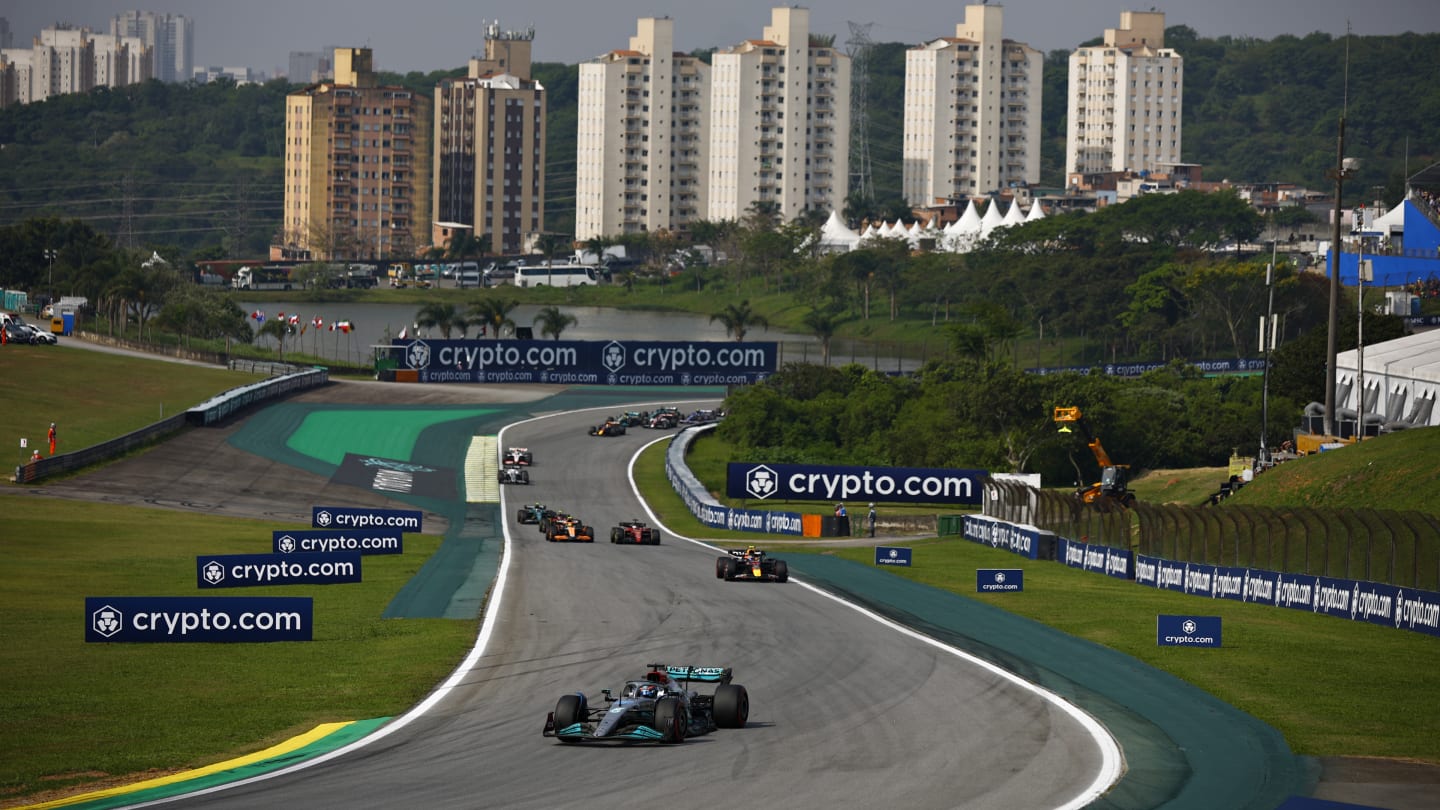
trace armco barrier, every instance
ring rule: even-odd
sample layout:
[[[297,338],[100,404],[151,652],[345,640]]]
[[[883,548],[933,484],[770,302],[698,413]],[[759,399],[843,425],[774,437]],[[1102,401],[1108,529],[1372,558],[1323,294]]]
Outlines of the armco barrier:
[[[714,499],[684,463],[685,452],[698,432],[716,427],[713,423],[684,429],[672,439],[666,454],[666,476],[693,515],[707,526],[731,530],[761,532],[771,534],[787,534],[799,536],[804,534],[804,518],[800,513],[729,508]]]
[[[32,483],[51,476],[83,468],[101,461],[121,456],[189,426],[205,426],[217,424],[245,407],[295,391],[328,384],[328,371],[324,369],[309,369],[300,372],[229,390],[186,412],[160,421],[119,437],[71,452],[28,462],[15,468],[15,482]]]

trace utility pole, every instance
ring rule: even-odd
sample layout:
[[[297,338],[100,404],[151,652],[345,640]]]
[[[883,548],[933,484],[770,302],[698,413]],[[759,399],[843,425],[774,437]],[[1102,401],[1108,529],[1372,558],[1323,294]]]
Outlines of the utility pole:
[[[1328,322],[1323,430],[1327,438],[1335,436],[1335,418],[1337,373],[1336,368],[1339,315],[1342,200],[1343,183],[1349,173],[1353,171],[1353,162],[1348,165],[1344,156],[1346,115],[1348,104],[1348,40],[1349,32],[1347,23],[1347,38],[1345,64],[1345,95],[1342,106],[1337,143],[1336,166],[1325,174],[1335,182],[1335,197],[1333,215]]]

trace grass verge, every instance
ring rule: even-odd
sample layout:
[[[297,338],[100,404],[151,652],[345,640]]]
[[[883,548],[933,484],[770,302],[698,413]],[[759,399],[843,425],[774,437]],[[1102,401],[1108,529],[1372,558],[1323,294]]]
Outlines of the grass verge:
[[[50,422],[57,423],[58,452],[63,453],[108,440],[174,415],[197,404],[222,391],[259,380],[261,376],[225,370],[93,351],[63,345],[53,346],[7,346],[0,354],[0,371],[13,387],[4,407],[5,417],[0,427],[0,446],[15,455],[1,467],[21,462],[20,438],[28,439],[25,459],[34,448],[49,457],[46,435]]]
[[[439,537],[410,534],[405,555],[366,556],[363,561],[363,584],[242,588],[223,595],[309,595],[314,598],[315,636],[311,643],[237,644],[87,644],[84,640],[85,596],[194,595],[196,554],[265,553],[274,524],[141,508],[6,496],[0,499],[6,513],[5,565],[0,580],[0,665],[8,686],[0,695],[6,731],[0,743],[0,802],[44,791],[73,789],[120,775],[196,767],[271,745],[321,723],[393,715],[413,705],[450,672],[473,643],[478,621],[380,619],[384,606],[439,545]]]
[[[904,543],[914,549],[914,568],[885,571],[989,604],[1124,653],[1193,684],[1280,730],[1294,752],[1304,755],[1396,757],[1440,763],[1440,707],[1427,697],[1440,689],[1440,650],[1435,639],[1426,635],[1265,606],[1199,598],[1157,590],[1047,562],[1035,562],[958,538]],[[1221,616],[1224,630],[1222,649],[1159,647],[1156,643],[1156,615],[1193,614]],[[1022,568],[1025,572],[1025,592],[1009,594],[975,593],[975,571],[979,568]],[[845,548],[822,552],[873,565],[872,548]]]

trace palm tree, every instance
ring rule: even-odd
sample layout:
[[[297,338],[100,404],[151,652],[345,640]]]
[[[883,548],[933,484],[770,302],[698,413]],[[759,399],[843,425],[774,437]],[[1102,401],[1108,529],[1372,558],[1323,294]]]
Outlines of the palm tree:
[[[276,338],[279,349],[279,361],[283,363],[284,344],[286,336],[290,335],[293,331],[290,324],[279,318],[265,322],[258,332],[257,337],[269,336]]]
[[[542,233],[537,240],[536,247],[545,257],[548,274],[547,284],[553,287],[553,261],[555,257],[570,241],[564,235],[553,233]]]
[[[454,303],[431,302],[425,305],[417,313],[415,323],[417,327],[429,329],[433,328],[439,329],[444,339],[450,339],[452,331],[459,330],[463,338],[470,325],[469,321]]]
[[[561,311],[558,307],[551,306],[541,309],[531,323],[541,323],[541,336],[550,335],[557,341],[565,329],[578,324],[578,320],[575,316]]]
[[[812,334],[820,340],[822,348],[822,364],[826,366],[830,365],[830,357],[831,341],[838,327],[843,320],[840,316],[838,309],[834,305],[821,309],[813,309],[805,315],[803,321]]]
[[[763,316],[751,310],[747,299],[742,301],[739,305],[732,304],[728,305],[720,312],[710,316],[710,322],[720,321],[725,327],[727,334],[732,335],[737,342],[743,342],[744,337],[752,326],[760,326],[768,330],[768,320]]]
[[[493,337],[500,337],[502,329],[507,326],[514,328],[515,324],[509,315],[519,304],[518,300],[508,299],[501,297],[486,297],[472,304],[470,308],[471,319],[470,325],[484,325],[493,331]]]
[[[585,242],[584,252],[595,256],[597,267],[603,264],[605,260],[605,253],[607,249],[615,244],[614,240],[604,236],[595,236]]]

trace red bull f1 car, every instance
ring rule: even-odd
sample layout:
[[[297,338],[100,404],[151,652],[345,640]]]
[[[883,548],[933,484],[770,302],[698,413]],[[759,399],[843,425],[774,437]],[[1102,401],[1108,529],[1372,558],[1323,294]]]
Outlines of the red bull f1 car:
[[[651,664],[643,678],[627,681],[617,697],[608,689],[601,690],[602,700],[592,706],[586,695],[580,692],[563,695],[546,719],[542,736],[558,738],[562,743],[603,742],[679,744],[689,737],[702,735],[723,728],[743,728],[748,720],[749,708],[748,693],[744,687],[732,683],[732,669],[713,667],[682,667]],[[689,687],[695,682],[718,684],[713,694],[702,694]]]
[[[611,528],[610,541],[616,544],[627,544],[660,545],[660,537],[658,529],[651,527],[639,520],[623,521],[619,526]]]
[[[732,549],[727,555],[718,557],[716,561],[716,577],[729,581],[743,580],[777,582],[783,583],[788,581],[788,564],[783,560],[771,558],[762,550],[750,546],[745,549]]]
[[[594,535],[593,528],[587,525],[583,525],[579,518],[565,515],[558,515],[549,520],[544,528],[546,539],[552,542],[559,541],[594,542]]]
[[[589,435],[606,437],[613,436],[625,435],[627,431],[626,425],[622,422],[612,417],[606,419],[602,424],[589,427]]]

